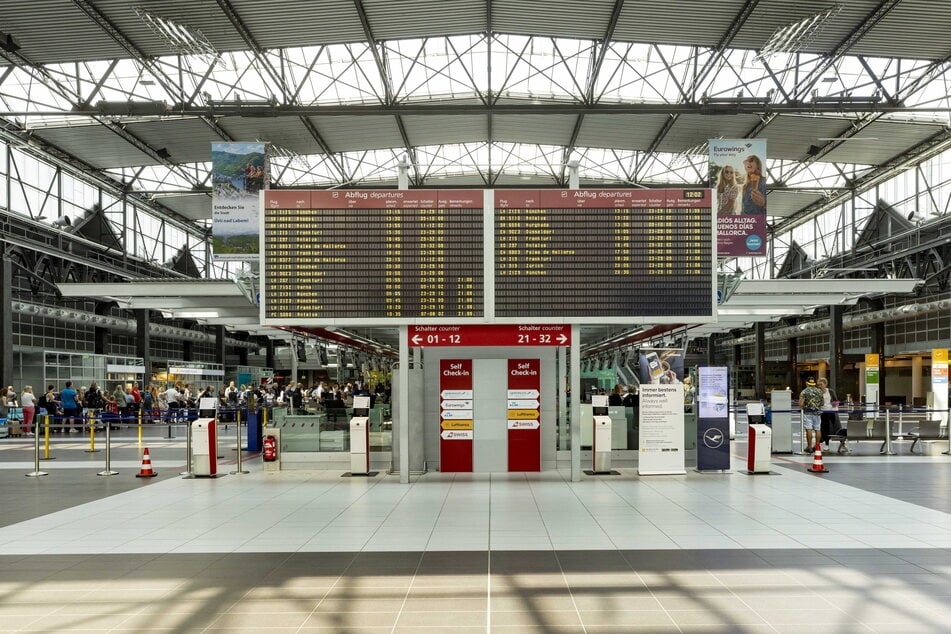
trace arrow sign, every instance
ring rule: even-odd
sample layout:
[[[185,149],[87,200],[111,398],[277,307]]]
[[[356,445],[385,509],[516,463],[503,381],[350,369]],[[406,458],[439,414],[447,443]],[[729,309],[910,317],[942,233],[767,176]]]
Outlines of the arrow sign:
[[[537,410],[540,405],[537,399],[530,400],[526,399],[522,400],[508,400],[507,409],[528,409]]]
[[[507,391],[507,399],[537,399],[540,395],[539,391],[534,389],[511,389]]]
[[[415,345],[419,345],[419,344],[423,339],[419,335],[415,335],[409,340]]]
[[[445,420],[450,419],[459,420],[472,419],[473,417],[472,410],[443,410],[441,413],[441,419]]]
[[[441,433],[441,438],[447,440],[473,440],[473,431],[469,430],[443,430]]]
[[[511,430],[524,429],[537,429],[541,426],[538,420],[508,420],[507,428]]]
[[[473,430],[473,420],[443,420],[440,425],[442,430]]]
[[[528,420],[537,420],[539,417],[539,411],[536,409],[511,409],[507,411],[509,419]]]
[[[473,407],[473,401],[470,399],[461,399],[457,400],[441,400],[441,408],[444,410],[471,410]]]
[[[568,341],[568,336],[567,338],[564,334],[560,334],[556,337],[556,341],[560,344],[565,345]]]
[[[442,399],[473,399],[473,390],[443,390],[440,395]]]

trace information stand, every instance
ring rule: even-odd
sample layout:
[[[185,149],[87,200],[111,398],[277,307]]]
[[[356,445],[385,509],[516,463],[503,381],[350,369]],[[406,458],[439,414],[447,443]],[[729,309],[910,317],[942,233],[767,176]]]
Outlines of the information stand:
[[[609,415],[607,395],[594,395],[592,399],[592,470],[585,472],[589,475],[618,475],[617,471],[612,471],[612,421]]]
[[[788,390],[773,390],[770,395],[771,413],[772,453],[790,453],[794,451],[793,445],[792,418],[791,414],[792,406],[792,392]]]
[[[771,467],[770,454],[771,456],[771,431],[768,425],[761,423],[749,424],[748,443],[747,475],[769,474]]]
[[[353,400],[353,410],[354,416],[349,420],[350,442],[350,455],[351,471],[342,475],[345,477],[360,476],[374,476],[377,472],[370,472],[369,433],[369,418],[370,396],[355,396]]]
[[[216,422],[214,418],[199,418],[191,423],[192,443],[192,456],[193,466],[192,475],[196,477],[202,477],[217,478],[217,445]]]
[[[698,370],[699,391],[698,396],[697,445],[697,472],[724,472],[729,471],[731,464],[729,425],[729,371],[727,367],[719,367],[701,366]]]

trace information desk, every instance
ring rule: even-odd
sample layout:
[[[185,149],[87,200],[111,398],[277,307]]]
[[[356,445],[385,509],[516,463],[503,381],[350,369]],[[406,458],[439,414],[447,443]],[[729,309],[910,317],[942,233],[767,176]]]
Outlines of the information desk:
[[[280,452],[348,452],[350,448],[349,426],[347,421],[329,422],[323,412],[303,415],[289,414],[287,408],[276,408],[273,414],[273,420],[269,422],[269,428],[276,428],[280,430],[281,445]],[[377,430],[371,426],[370,437],[370,447],[373,452],[390,451],[392,446],[392,434],[391,425],[381,424]]]

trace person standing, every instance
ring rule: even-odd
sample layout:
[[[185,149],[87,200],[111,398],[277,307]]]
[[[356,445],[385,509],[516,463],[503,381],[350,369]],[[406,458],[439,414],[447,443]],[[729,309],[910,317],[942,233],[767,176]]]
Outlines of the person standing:
[[[28,385],[24,387],[20,398],[20,402],[23,413],[23,426],[22,431],[27,436],[33,436],[33,427],[36,411],[36,398],[33,392],[32,386]]]
[[[82,407],[78,400],[78,393],[72,386],[72,381],[67,381],[64,388],[60,393],[60,405],[63,410],[63,414],[66,426],[62,431],[70,433],[78,433],[79,430],[73,427],[76,423],[76,419],[82,415]]]
[[[838,431],[837,416],[837,410],[838,400],[834,391],[829,386],[827,378],[823,377],[818,379],[817,386],[822,394],[823,403],[820,415],[820,430],[821,436],[825,439],[824,443],[827,449],[829,437]]]
[[[816,381],[810,377],[806,383],[806,388],[802,390],[799,400],[799,405],[802,412],[803,427],[806,437],[807,453],[812,453],[821,441],[821,422],[820,417],[823,401],[822,393],[817,386]]]

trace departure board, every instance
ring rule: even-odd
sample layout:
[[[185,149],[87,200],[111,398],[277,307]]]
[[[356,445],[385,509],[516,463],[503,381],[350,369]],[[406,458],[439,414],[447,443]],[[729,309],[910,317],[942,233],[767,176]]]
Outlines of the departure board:
[[[298,324],[324,320],[369,320],[406,322],[417,319],[460,320],[484,317],[484,249],[483,192],[479,190],[360,190],[302,191],[281,190],[265,192],[263,220],[264,322]]]
[[[495,190],[495,295],[494,314],[496,318],[562,318],[583,321],[593,318],[654,317],[708,317],[714,314],[713,291],[712,193],[707,189],[646,190],[591,190]]]

